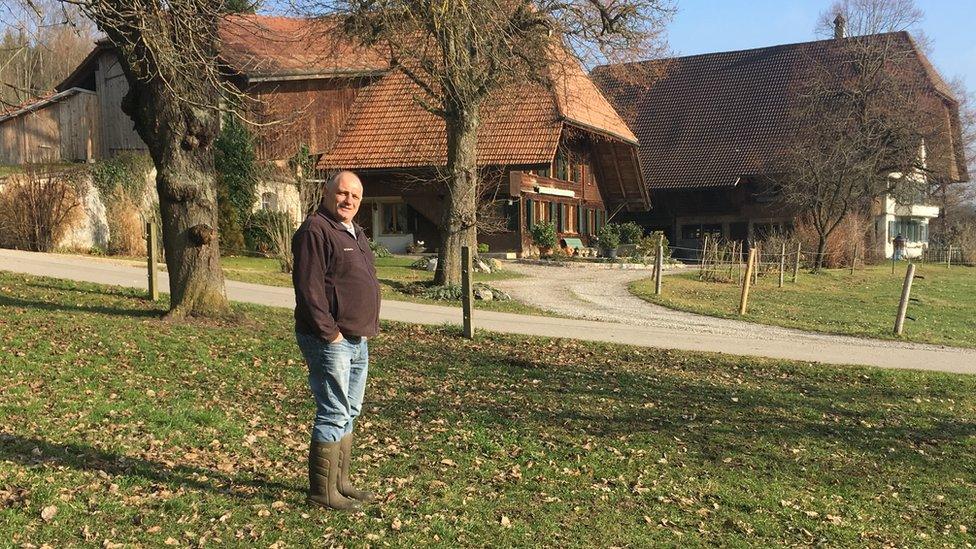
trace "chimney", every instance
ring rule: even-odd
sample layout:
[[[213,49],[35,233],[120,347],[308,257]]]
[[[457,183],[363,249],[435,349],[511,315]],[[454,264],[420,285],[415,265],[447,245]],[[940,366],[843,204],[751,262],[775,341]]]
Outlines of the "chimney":
[[[846,18],[840,13],[838,13],[833,21],[834,25],[834,39],[841,39],[845,38],[847,34],[846,23]]]

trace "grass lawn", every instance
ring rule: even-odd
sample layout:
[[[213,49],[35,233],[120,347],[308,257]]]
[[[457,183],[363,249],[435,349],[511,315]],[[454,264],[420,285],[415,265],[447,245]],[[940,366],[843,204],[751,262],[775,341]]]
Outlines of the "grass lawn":
[[[427,299],[404,292],[405,286],[411,283],[433,281],[433,273],[412,268],[411,264],[418,258],[402,256],[393,256],[376,260],[377,273],[384,299],[398,300],[439,305],[452,305],[461,306],[459,302],[450,302]],[[291,274],[282,273],[277,260],[265,258],[238,256],[226,256],[221,258],[221,264],[227,278],[231,280],[275,286],[292,287]],[[487,310],[524,314],[547,315],[552,313],[512,300],[510,301],[475,301],[475,308]],[[519,274],[502,270],[491,273],[475,273],[474,278],[475,282],[484,282],[489,284],[493,281],[519,277]]]
[[[662,296],[655,296],[653,279],[637,281],[631,285],[631,291],[643,299],[676,309],[719,317],[736,318],[754,322],[822,332],[890,339],[895,338],[892,331],[904,280],[907,264],[901,262],[892,276],[890,264],[868,267],[851,275],[848,269],[826,271],[816,275],[801,271],[797,284],[791,284],[789,276],[783,289],[778,288],[778,274],[760,278],[759,284],[751,289],[748,313],[743,317],[737,316],[741,290],[735,283],[702,282],[698,280],[697,272],[665,277]],[[914,281],[911,296],[921,301],[910,303],[907,314],[917,320],[906,320],[903,340],[976,348],[976,268],[919,265],[916,273],[925,277]]]
[[[19,166],[0,164],[0,177],[5,177],[10,175],[23,173],[23,167]]]
[[[451,330],[388,324],[371,345],[372,364],[355,474],[366,486],[382,493],[384,502],[351,516],[310,508],[304,503],[307,431],[312,411],[305,370],[293,338],[290,311],[244,306],[245,325],[204,322],[172,324],[157,319],[163,305],[142,301],[136,292],[0,272],[0,537],[12,546],[212,545],[247,546],[590,546],[962,546],[976,542],[976,376],[825,366],[485,334],[470,343]]]

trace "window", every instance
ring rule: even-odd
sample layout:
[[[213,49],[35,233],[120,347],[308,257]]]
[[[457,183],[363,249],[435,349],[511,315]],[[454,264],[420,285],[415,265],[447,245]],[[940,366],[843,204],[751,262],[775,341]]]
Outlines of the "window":
[[[900,233],[907,242],[917,242],[928,243],[928,225],[921,220],[907,217],[898,217],[894,220],[889,222],[889,232],[888,237],[889,241],[892,241]]]
[[[538,201],[532,201],[532,224],[545,221],[555,221],[555,215],[554,210],[555,204],[550,202]]]
[[[265,211],[278,211],[278,198],[276,193],[272,192],[266,192],[261,195],[261,209]]]
[[[573,233],[578,233],[578,206],[570,204],[564,204],[563,223],[564,227],[562,232]]]
[[[555,179],[568,180],[569,178],[569,173],[570,163],[564,151],[560,149],[557,153],[555,160]]]
[[[405,234],[409,231],[408,227],[407,206],[405,203],[387,203],[382,204],[383,216],[383,234],[391,235],[394,234]]]

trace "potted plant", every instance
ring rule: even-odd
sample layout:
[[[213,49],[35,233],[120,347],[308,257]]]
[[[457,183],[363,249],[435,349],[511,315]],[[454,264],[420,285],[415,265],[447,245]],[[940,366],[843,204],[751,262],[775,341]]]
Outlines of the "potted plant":
[[[603,252],[604,256],[612,259],[616,259],[617,253],[617,248],[620,244],[620,235],[619,226],[615,224],[609,223],[600,228],[597,234],[598,239]]]
[[[554,223],[545,221],[541,221],[534,224],[530,230],[530,232],[533,242],[540,250],[540,256],[548,256],[556,246],[557,242],[557,236]]]

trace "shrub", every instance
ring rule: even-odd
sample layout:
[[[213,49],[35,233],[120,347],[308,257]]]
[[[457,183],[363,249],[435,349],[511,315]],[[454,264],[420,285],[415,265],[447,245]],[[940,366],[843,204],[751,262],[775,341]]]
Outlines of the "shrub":
[[[556,247],[557,243],[557,235],[554,223],[546,221],[541,221],[534,224],[530,229],[530,233],[534,244],[540,248],[545,248],[552,249]]]
[[[131,196],[120,187],[116,187],[115,191],[107,198],[106,219],[109,231],[108,253],[114,255],[144,255],[146,251],[146,242],[144,236],[144,224],[138,207]]]
[[[256,201],[257,170],[253,139],[246,127],[234,115],[228,115],[214,144],[214,160],[217,173],[218,228],[220,236],[220,244],[222,253],[232,253],[242,251],[245,245],[242,220],[248,218]]]
[[[856,239],[863,244],[859,247],[864,251],[864,237],[870,224],[866,218],[856,215],[848,215],[827,239],[823,267],[828,268],[837,268],[849,266],[853,255],[853,243]],[[800,219],[794,229],[793,238],[800,241],[803,252],[803,263],[808,267],[813,268],[815,264],[815,257],[818,245],[818,235],[811,223]],[[858,255],[865,255],[863,251]],[[780,250],[776,248],[776,254]]]
[[[247,248],[255,252],[267,255],[275,255],[274,227],[291,226],[292,222],[287,212],[279,212],[264,210],[259,210],[250,215],[244,227],[243,234]]]
[[[98,190],[101,196],[106,200],[120,192],[129,197],[136,205],[140,205],[145,192],[149,174],[153,167],[153,163],[150,156],[146,153],[128,152],[122,152],[111,158],[98,161],[91,166],[92,183]]]
[[[369,239],[369,246],[373,253],[376,258],[383,258],[390,257],[393,255],[388,248],[381,244],[375,242],[371,239]]]
[[[669,241],[662,231],[653,231],[650,235],[642,236],[636,243],[635,249],[637,258],[653,257],[657,253],[658,239],[663,237],[663,258],[668,259],[671,254],[669,247]]]
[[[485,243],[479,243],[477,247],[477,250],[479,254],[486,253],[488,253],[490,249],[489,244]]]
[[[43,252],[52,251],[71,225],[83,211],[79,199],[82,173],[76,170],[66,170],[43,174],[28,165],[23,176],[8,179],[0,196],[0,246]]]
[[[643,227],[634,222],[627,222],[619,225],[620,242],[624,244],[637,244],[644,235]]]
[[[597,231],[597,237],[600,244],[605,250],[612,250],[617,248],[620,244],[621,238],[619,225],[611,223],[607,223]]]

